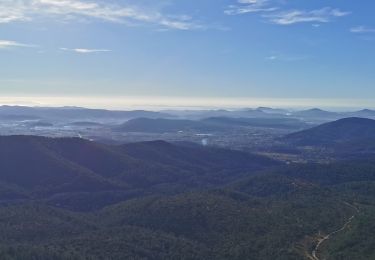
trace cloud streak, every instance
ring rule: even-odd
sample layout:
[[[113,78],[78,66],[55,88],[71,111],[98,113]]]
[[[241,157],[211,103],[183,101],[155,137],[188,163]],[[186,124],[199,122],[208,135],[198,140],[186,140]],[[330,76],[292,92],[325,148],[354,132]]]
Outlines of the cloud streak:
[[[230,15],[239,15],[248,13],[269,12],[275,11],[279,8],[271,6],[268,0],[237,0],[238,4],[236,5],[230,5],[224,12],[225,14]]]
[[[111,50],[105,49],[94,49],[78,48],[71,49],[67,48],[60,48],[60,50],[65,51],[73,52],[81,54],[85,54],[98,53],[107,52],[111,52]]]
[[[10,48],[15,47],[35,47],[35,45],[20,43],[15,41],[5,40],[0,40],[0,49]]]
[[[135,6],[114,4],[108,1],[98,2],[94,1],[64,0],[0,0],[0,23],[5,23],[31,21],[39,17],[45,17],[54,18],[58,20],[83,19],[95,19],[117,23],[130,23],[151,24],[171,29],[186,30],[202,29],[204,27],[198,24],[191,18],[187,19],[186,16],[171,16],[163,14],[158,11],[147,11],[143,8]]]
[[[290,55],[279,53],[277,54],[273,54],[267,57],[266,58],[267,61],[275,61],[290,62],[294,62],[303,61],[309,59],[309,57],[307,56],[302,56]]]
[[[364,26],[358,26],[356,27],[352,27],[350,30],[350,32],[355,33],[375,33],[375,28],[372,28]]]
[[[329,23],[332,19],[346,16],[350,14],[350,12],[346,12],[336,9],[329,7],[324,8],[310,11],[300,10],[294,10],[276,13],[271,14],[263,17],[268,18],[270,22],[275,24],[282,25],[290,25],[300,23]]]
[[[228,8],[223,12],[227,15],[239,15],[253,13],[260,13],[261,17],[265,18],[271,23],[281,25],[290,25],[300,23],[313,23],[316,25],[320,23],[327,23],[331,21],[335,18],[346,16],[350,14],[350,12],[345,12],[340,10],[336,8],[326,7],[320,9],[312,10],[300,10],[296,9],[292,10],[281,10],[282,8],[277,6],[270,0],[237,0],[237,4],[228,6]]]

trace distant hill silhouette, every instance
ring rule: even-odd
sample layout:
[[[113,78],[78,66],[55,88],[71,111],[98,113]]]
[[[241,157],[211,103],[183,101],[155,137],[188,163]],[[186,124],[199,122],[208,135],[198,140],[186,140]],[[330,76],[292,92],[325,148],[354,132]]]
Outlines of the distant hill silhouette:
[[[307,124],[303,123],[301,120],[292,118],[242,118],[220,117],[211,117],[198,120],[165,119],[138,118],[130,120],[119,126],[115,127],[115,131],[132,132],[157,133],[175,133],[181,131],[196,131],[209,132],[226,131],[234,128],[243,127],[255,127],[272,128],[301,129],[307,127]]]
[[[290,134],[283,138],[283,140],[293,144],[306,146],[309,145],[330,145],[350,142],[364,140],[375,140],[375,120],[363,118],[358,118],[355,117],[351,118],[346,118],[342,119],[332,122],[323,124],[316,127],[295,133]]]
[[[366,109],[362,109],[364,110],[357,111],[350,113],[352,116],[359,117],[375,117],[375,110]]]
[[[309,118],[314,119],[337,119],[343,117],[340,113],[333,112],[327,111],[317,108],[312,108],[314,109],[303,110],[292,113],[292,116],[297,117],[309,119]]]
[[[167,117],[171,117],[171,115],[165,113],[150,111],[141,110],[125,111],[117,111],[101,109],[92,109],[77,107],[38,107],[16,106],[0,106],[0,119],[15,120],[40,119],[40,118],[47,119],[55,120],[60,119],[106,119],[111,118],[124,119],[128,119],[142,117],[152,118]]]

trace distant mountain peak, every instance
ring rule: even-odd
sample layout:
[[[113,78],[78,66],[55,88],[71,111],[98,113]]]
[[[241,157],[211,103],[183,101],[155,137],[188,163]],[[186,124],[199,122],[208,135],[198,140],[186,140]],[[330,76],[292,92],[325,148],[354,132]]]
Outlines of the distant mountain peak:
[[[312,108],[305,111],[321,112],[329,112],[324,110],[322,110],[324,109],[316,108]]]
[[[265,110],[271,110],[274,108],[266,107],[259,107],[255,109],[258,110],[262,110],[260,111]]]

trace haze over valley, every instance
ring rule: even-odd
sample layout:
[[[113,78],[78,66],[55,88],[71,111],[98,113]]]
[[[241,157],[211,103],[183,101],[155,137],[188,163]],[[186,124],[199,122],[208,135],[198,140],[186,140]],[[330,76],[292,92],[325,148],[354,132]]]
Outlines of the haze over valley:
[[[0,110],[2,135],[0,139],[0,205],[3,233],[0,239],[2,257],[13,259],[72,259],[130,258],[163,259],[242,259],[250,256],[255,259],[318,259],[325,257],[334,259],[343,255],[360,259],[371,259],[373,245],[370,219],[374,218],[373,191],[375,180],[374,110],[335,113],[316,109],[300,111],[266,108],[234,110],[178,111],[120,111],[98,110],[71,107],[55,108],[2,106]]]

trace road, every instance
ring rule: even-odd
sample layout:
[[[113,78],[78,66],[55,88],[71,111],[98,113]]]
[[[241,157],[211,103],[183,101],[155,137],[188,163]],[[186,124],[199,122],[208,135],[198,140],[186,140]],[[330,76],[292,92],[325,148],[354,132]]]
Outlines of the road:
[[[328,240],[334,235],[346,229],[349,224],[353,221],[356,215],[357,214],[353,214],[348,220],[341,228],[335,231],[334,231],[320,239],[319,239],[317,244],[311,254],[313,260],[319,260],[321,259],[317,256],[319,249],[324,242]],[[359,213],[359,209],[356,207],[346,202],[343,204],[345,204],[356,210],[356,213]]]

